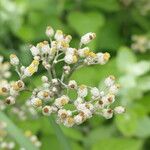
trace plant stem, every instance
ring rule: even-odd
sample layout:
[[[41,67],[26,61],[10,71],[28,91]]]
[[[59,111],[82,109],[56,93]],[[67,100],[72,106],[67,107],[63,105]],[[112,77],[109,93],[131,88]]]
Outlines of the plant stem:
[[[50,122],[52,127],[54,130],[56,135],[61,147],[61,150],[72,150],[72,149],[69,142],[67,138],[64,134],[60,127],[55,121],[52,115],[50,118]]]

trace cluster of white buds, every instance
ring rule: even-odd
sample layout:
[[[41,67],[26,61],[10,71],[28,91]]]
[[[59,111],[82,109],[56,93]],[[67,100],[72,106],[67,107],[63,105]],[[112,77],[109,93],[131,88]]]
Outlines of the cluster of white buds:
[[[5,122],[1,121],[0,122],[0,149],[3,150],[7,150],[5,149],[9,150],[13,150],[15,147],[15,142],[10,140],[6,129],[7,125]]]
[[[84,85],[78,85],[76,81],[74,80],[70,80],[67,84],[58,79],[52,79],[50,82],[46,76],[43,76],[42,79],[43,84],[34,91],[31,97],[31,103],[34,107],[39,108],[42,110],[43,115],[48,116],[52,115],[53,114],[57,115],[57,119],[56,119],[58,123],[62,123],[66,126],[68,127],[72,127],[74,125],[78,125],[84,122],[88,119],[92,117],[94,115],[100,115],[108,119],[112,118],[114,113],[115,114],[120,114],[125,112],[125,111],[124,107],[120,106],[115,107],[111,109],[111,105],[115,102],[115,97],[118,91],[119,87],[119,85],[115,83],[115,77],[111,75],[105,79],[103,88],[99,89],[95,87],[91,87]],[[69,97],[68,98],[67,92],[68,90],[72,90],[76,91],[77,95],[76,99],[74,100]],[[66,93],[60,95],[59,92],[54,92],[53,89],[58,89],[54,91],[59,91],[60,89],[59,88],[65,89]],[[66,109],[68,105],[73,105],[74,109],[69,109],[71,110]],[[90,95],[90,99],[86,98]],[[60,96],[57,95],[59,94]]]
[[[133,37],[132,35],[133,44],[132,42],[131,48],[135,51],[143,53],[147,51],[150,51],[150,38],[146,37],[148,36],[140,35],[134,35]]]
[[[54,113],[57,117],[57,123],[63,123],[66,127],[71,127],[74,125],[78,125],[84,122],[91,117],[96,114],[101,115],[108,119],[112,117],[114,113],[116,114],[120,114],[124,112],[124,108],[121,106],[114,108],[110,108],[111,104],[115,102],[115,96],[118,90],[119,86],[115,83],[115,79],[113,76],[109,76],[104,82],[105,86],[104,90],[95,87],[91,87],[84,85],[78,85],[75,80],[69,80],[70,77],[75,70],[83,66],[98,64],[103,65],[109,60],[110,54],[106,52],[107,53],[95,53],[89,49],[86,45],[96,37],[96,34],[90,32],[82,36],[79,44],[79,48],[70,47],[70,43],[72,38],[70,35],[65,35],[60,29],[55,32],[53,28],[49,26],[46,30],[46,34],[49,38],[49,42],[45,41],[39,43],[35,46],[31,46],[30,50],[33,56],[33,60],[31,64],[27,67],[21,66],[19,60],[16,55],[11,55],[10,60],[12,65],[15,66],[17,72],[20,78],[19,80],[14,82],[10,82],[7,86],[2,86],[1,90],[7,97],[5,101],[8,104],[14,104],[17,96],[20,91],[27,90],[27,88],[25,85],[24,79],[31,76],[38,71],[39,64],[41,63],[46,70],[48,74],[41,77],[42,84],[32,90],[29,90],[33,93],[29,99],[32,106],[37,109],[42,111],[43,115],[49,116]],[[75,91],[77,96],[75,100],[69,97],[69,91]],[[57,74],[57,63],[62,63],[61,75]],[[72,106],[70,110],[67,109],[71,104]]]
[[[12,150],[16,149],[16,144],[14,140],[10,137],[6,129],[7,125],[5,122],[1,121],[0,122],[0,149],[3,150]],[[27,130],[25,133],[25,136],[33,143],[35,147],[40,148],[42,144],[39,140],[37,136],[33,134],[32,133],[32,132]],[[26,150],[25,148],[21,147],[20,146],[20,150]]]
[[[3,56],[0,55],[0,82],[5,79],[9,78],[11,75],[10,70],[9,72],[10,66],[11,65],[7,62],[3,62],[3,58],[4,60]]]
[[[19,120],[20,119],[22,121],[24,121],[28,119],[34,119],[32,118],[37,119],[38,118],[38,114],[34,107],[31,105],[29,101],[27,101],[25,105],[19,106],[20,107],[16,106],[12,107],[10,111],[11,114],[17,116]]]
[[[20,91],[26,90],[25,84],[24,81],[25,78],[28,77],[32,76],[36,71],[37,73],[39,62],[38,58],[34,58],[32,62],[29,66],[25,67],[26,66],[21,66],[20,63],[19,59],[15,54],[11,54],[10,57],[10,63],[15,67],[16,71],[19,76],[20,79],[17,81],[12,81],[8,83],[6,80],[2,80],[0,86],[0,95],[2,96],[6,96],[5,101],[5,103],[11,105],[15,104],[17,96],[18,96]]]
[[[26,130],[28,131],[25,131],[25,136],[32,142],[35,147],[40,148],[42,144],[39,140],[37,136],[33,134],[30,130]],[[26,149],[22,148],[20,149],[24,150]]]
[[[4,62],[4,60],[3,56],[0,55],[0,95],[4,95],[2,96],[6,95],[8,87],[9,87],[9,84],[7,80],[11,75],[11,72],[9,71],[10,67],[10,63],[8,62]],[[0,97],[0,110],[4,110],[6,107],[2,99]]]

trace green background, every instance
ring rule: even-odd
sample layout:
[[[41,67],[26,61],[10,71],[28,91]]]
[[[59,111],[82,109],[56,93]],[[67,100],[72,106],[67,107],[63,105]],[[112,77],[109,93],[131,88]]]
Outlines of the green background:
[[[87,32],[94,32],[98,35],[95,40],[89,44],[90,48],[95,52],[106,51],[111,54],[111,58],[108,64],[101,66],[84,67],[73,74],[72,79],[75,79],[79,83],[85,84],[93,86],[98,86],[104,78],[111,74],[115,75],[117,79],[121,84],[121,89],[117,99],[118,103],[124,105],[127,111],[124,115],[117,116],[110,120],[106,120],[101,117],[96,116],[78,127],[68,128],[61,126],[63,131],[70,143],[73,150],[112,150],[112,148],[116,150],[150,150],[150,75],[150,55],[149,51],[142,53],[135,52],[130,48],[132,43],[131,37],[134,35],[140,35],[149,36],[150,32],[150,11],[147,11],[147,6],[150,10],[150,0],[0,0],[0,54],[4,56],[7,62],[11,53],[16,53],[24,65],[28,65],[32,59],[28,45],[47,39],[45,35],[45,29],[47,25],[51,25],[55,29],[61,29],[67,34],[71,34],[73,38],[71,45],[77,47],[80,37]],[[41,150],[62,150],[58,140],[48,118],[40,116],[38,119],[29,119],[25,121],[19,121],[18,118],[10,113],[9,108],[4,112],[14,124],[23,131],[30,130],[37,135],[42,144]],[[40,85],[40,77],[45,73],[44,70],[40,70],[38,74],[33,77],[33,81],[35,85]],[[23,103],[28,96],[30,96],[23,92],[18,99]],[[15,79],[17,75],[13,74],[12,78]],[[12,138],[16,139],[10,134]]]

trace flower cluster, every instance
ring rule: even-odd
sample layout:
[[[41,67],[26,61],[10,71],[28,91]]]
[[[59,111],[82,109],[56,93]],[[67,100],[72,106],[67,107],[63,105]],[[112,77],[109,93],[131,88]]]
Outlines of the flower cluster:
[[[135,35],[133,36],[132,37],[133,42],[131,46],[131,47],[134,51],[138,51],[143,53],[150,50],[150,38],[146,37],[148,36],[140,35]]]
[[[107,53],[98,52],[100,53],[95,53],[86,45],[89,43],[96,37],[95,33],[90,32],[82,36],[78,48],[70,47],[70,43],[72,38],[70,35],[66,35],[60,30],[55,31],[50,25],[46,30],[46,34],[50,41],[44,41],[37,44],[36,46],[32,45],[30,46],[30,50],[33,56],[33,60],[31,64],[26,67],[21,65],[19,58],[14,54],[10,55],[10,62],[15,68],[19,76],[19,80],[11,82],[8,85],[4,84],[1,89],[3,95],[8,96],[5,100],[6,104],[14,104],[18,95],[20,91],[27,90],[32,92],[31,96],[29,99],[32,106],[42,111],[43,115],[48,116],[52,114],[56,115],[56,121],[63,124],[68,127],[72,127],[74,125],[78,125],[84,122],[95,114],[104,116],[107,119],[111,118],[115,114],[120,114],[124,112],[124,107],[120,106],[113,108],[110,107],[115,100],[115,96],[117,93],[119,86],[115,82],[115,76],[110,76],[104,81],[105,89],[99,89],[95,87],[90,87],[86,85],[78,85],[75,80],[70,80],[70,77],[75,70],[79,68],[84,66],[98,64],[102,65],[106,63],[110,59],[110,54],[106,52]],[[36,71],[37,73],[40,63],[47,70],[47,75],[41,77],[42,84],[32,90],[28,89],[25,83],[25,78],[32,76]],[[57,74],[57,64],[59,63],[63,64],[61,76]],[[75,100],[68,96],[70,90],[74,90],[76,94],[76,98]],[[67,109],[71,107],[70,104],[72,109]]]
[[[0,122],[0,149],[5,150],[6,149],[11,150],[15,148],[15,142],[11,140],[8,138],[8,134],[6,130],[7,124],[5,122],[1,121]]]
[[[8,62],[4,62],[4,60],[3,56],[0,55],[0,95],[2,95],[6,92],[5,85],[7,88],[8,83],[7,79],[11,76],[11,74],[9,70],[10,68],[10,64]],[[6,108],[2,100],[0,98],[0,110],[4,110]]]
[[[25,105],[17,106],[17,105],[11,108],[10,111],[11,114],[17,116],[19,120],[20,119],[22,121],[24,121],[28,119],[37,119],[38,117],[38,113],[32,105],[31,106],[29,101],[26,101]],[[6,106],[5,107],[6,109]]]
[[[14,140],[10,137],[6,129],[7,127],[7,126],[6,122],[0,121],[0,149],[3,150],[7,150],[5,149],[10,150],[14,150],[16,148],[16,144]],[[26,137],[32,142],[35,147],[40,148],[42,144],[38,139],[39,138],[35,135],[33,135],[31,131],[26,131],[25,134]],[[25,150],[25,148],[21,147],[20,150]]]
[[[39,140],[37,136],[33,134],[30,130],[26,130],[28,131],[25,131],[25,136],[32,142],[35,147],[40,148],[42,144]],[[27,149],[21,148],[21,150],[25,150]]]

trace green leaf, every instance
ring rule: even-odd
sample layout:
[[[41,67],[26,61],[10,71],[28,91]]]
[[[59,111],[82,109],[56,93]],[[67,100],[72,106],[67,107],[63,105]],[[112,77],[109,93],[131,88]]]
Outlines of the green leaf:
[[[7,126],[6,130],[8,131],[9,135],[11,135],[16,141],[20,146],[26,149],[34,150],[38,150],[37,149],[31,142],[28,138],[24,136],[23,132],[7,117],[3,112],[0,112],[0,120],[4,121],[5,123],[6,121]]]
[[[97,12],[90,12],[86,13],[78,12],[71,12],[68,17],[68,21],[71,27],[81,36],[86,33],[89,32],[95,32],[101,27],[104,25],[105,19],[103,15]]]
[[[98,142],[99,140],[111,137],[113,134],[115,130],[114,131],[114,126],[101,126],[101,127],[94,129],[84,138],[84,144],[86,147],[90,147],[94,144]]]
[[[112,18],[114,19],[110,18],[112,19],[108,19],[105,24],[106,25],[102,27],[97,36],[97,43],[100,48],[105,50],[106,48],[109,51],[113,50],[117,50],[118,48],[124,44],[124,37],[123,39],[120,33],[120,29],[121,31],[120,27],[121,25],[119,21],[118,22],[119,18],[117,21],[117,18]]]
[[[121,115],[117,115],[115,118],[115,122],[118,128],[122,133],[123,135],[127,136],[131,136],[135,134],[137,126],[138,121],[138,117],[136,113],[137,112],[127,110],[127,111],[126,113]]]
[[[146,138],[150,136],[150,118],[146,116],[145,117],[139,120],[137,127],[137,132],[136,130],[135,135],[141,138]]]
[[[120,150],[140,150],[142,147],[142,141],[133,139],[117,138],[108,138],[100,140],[93,146],[92,150],[113,150],[111,149]]]

